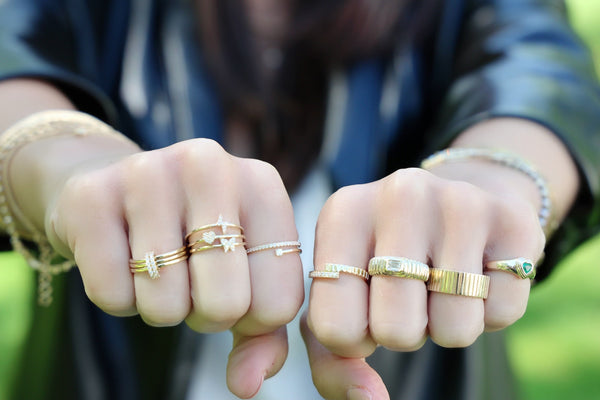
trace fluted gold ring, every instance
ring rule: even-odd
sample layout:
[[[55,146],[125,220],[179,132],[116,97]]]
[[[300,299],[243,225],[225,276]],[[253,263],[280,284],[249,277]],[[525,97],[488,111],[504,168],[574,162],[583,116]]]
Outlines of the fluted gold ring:
[[[361,268],[353,266],[344,265],[342,264],[326,263],[323,270],[314,270],[309,273],[309,277],[312,278],[339,279],[341,272],[357,276],[368,282],[369,276],[367,271]]]
[[[490,278],[486,275],[455,271],[437,268],[430,268],[430,276],[427,285],[427,289],[431,291],[455,295],[485,299],[488,295]]]
[[[427,264],[414,260],[402,257],[382,256],[378,256],[372,258],[369,262],[368,269],[368,273],[372,276],[378,275],[391,276],[402,278],[414,279],[423,281],[427,281],[429,277],[429,267]]]

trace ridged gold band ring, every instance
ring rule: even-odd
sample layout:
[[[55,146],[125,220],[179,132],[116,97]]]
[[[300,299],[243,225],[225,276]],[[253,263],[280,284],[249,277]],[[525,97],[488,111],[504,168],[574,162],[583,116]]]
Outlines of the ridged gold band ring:
[[[378,275],[391,276],[402,278],[414,279],[423,281],[427,281],[429,279],[430,269],[427,264],[414,260],[402,257],[382,256],[378,256],[372,258],[369,262],[368,269],[368,273],[372,276]]]
[[[160,276],[159,269],[165,266],[171,265],[188,260],[189,255],[186,245],[181,248],[155,256],[153,251],[145,253],[144,259],[130,259],[129,264],[131,273],[147,272],[151,279],[156,279]]]
[[[326,263],[323,270],[314,270],[309,273],[309,277],[312,278],[338,279],[341,272],[357,276],[368,282],[369,276],[367,271],[361,268],[340,264]]]
[[[250,254],[262,251],[273,250],[276,256],[280,257],[286,254],[295,253],[302,253],[300,241],[283,241],[281,242],[277,242],[269,243],[248,248],[246,251],[247,254]]]
[[[535,264],[531,260],[522,257],[518,258],[505,260],[493,261],[486,263],[485,268],[489,270],[499,270],[509,272],[522,279],[527,279],[534,280],[536,273]]]
[[[427,285],[427,289],[431,291],[455,295],[485,299],[488,295],[490,278],[486,275],[454,271],[436,268],[430,268],[430,276]]]

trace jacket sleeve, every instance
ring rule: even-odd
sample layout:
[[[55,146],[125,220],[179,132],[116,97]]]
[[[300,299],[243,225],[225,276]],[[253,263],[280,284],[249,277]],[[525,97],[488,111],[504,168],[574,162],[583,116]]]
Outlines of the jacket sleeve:
[[[566,145],[579,168],[583,188],[570,214],[548,242],[544,264],[538,273],[541,280],[561,257],[600,230],[600,88],[587,50],[569,27],[564,6],[561,1],[523,0],[476,0],[467,2],[464,12],[466,20],[453,56],[454,74],[443,104],[436,137],[428,141],[438,148],[443,147],[468,126],[485,119],[496,117],[517,117],[532,120],[545,126],[557,134]]]
[[[113,63],[122,41],[128,1],[36,0],[5,0],[0,2],[0,80],[22,77],[43,79],[56,85],[82,110],[103,118],[111,119],[114,115],[107,95],[113,88],[118,66]],[[109,12],[113,17],[110,21],[106,18]],[[116,12],[115,7],[122,7],[121,12]]]

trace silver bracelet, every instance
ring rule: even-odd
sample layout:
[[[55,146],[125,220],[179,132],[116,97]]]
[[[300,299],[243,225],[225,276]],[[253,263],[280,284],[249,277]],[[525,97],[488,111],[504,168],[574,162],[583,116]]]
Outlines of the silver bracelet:
[[[73,268],[76,263],[72,260],[61,260],[48,241],[44,233],[39,231],[23,214],[17,205],[9,186],[8,173],[10,163],[15,153],[22,147],[32,142],[45,138],[61,136],[85,136],[90,135],[111,136],[129,142],[127,138],[99,120],[89,115],[80,112],[67,110],[51,110],[37,113],[25,118],[8,128],[0,137],[0,226],[10,237],[10,242],[14,250],[22,255],[29,266],[38,271],[38,304],[42,306],[49,306],[52,302],[52,277]],[[22,240],[23,233],[37,248],[33,251],[24,244]],[[17,220],[24,230],[20,233],[17,227]]]
[[[476,159],[494,162],[508,167],[518,171],[526,175],[533,181],[537,188],[541,201],[541,206],[538,215],[539,221],[542,228],[546,233],[555,228],[549,223],[552,211],[552,204],[548,188],[546,181],[540,173],[531,165],[519,156],[504,151],[482,148],[449,148],[433,154],[422,161],[421,168],[428,170],[442,163],[470,159]]]

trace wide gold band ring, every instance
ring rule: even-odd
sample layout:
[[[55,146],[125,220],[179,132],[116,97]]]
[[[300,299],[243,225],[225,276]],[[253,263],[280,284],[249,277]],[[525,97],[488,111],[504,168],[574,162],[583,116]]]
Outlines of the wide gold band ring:
[[[155,255],[153,251],[145,253],[144,259],[129,259],[130,270],[132,273],[147,272],[151,279],[156,279],[160,276],[159,269],[165,266],[172,265],[187,260],[189,256],[187,245],[180,248],[166,253]]]
[[[369,262],[368,269],[368,273],[372,276],[378,275],[391,276],[402,278],[414,279],[423,281],[427,281],[429,279],[430,269],[427,264],[414,260],[402,257],[382,256],[378,256],[372,258]]]
[[[361,268],[340,264],[326,263],[323,270],[314,270],[309,273],[309,277],[312,278],[338,279],[341,272],[357,276],[368,282],[369,276],[367,271]]]
[[[286,254],[295,253],[301,253],[302,251],[300,247],[301,243],[298,241],[284,241],[282,242],[274,242],[248,248],[246,251],[247,254],[250,254],[262,251],[273,250],[276,256],[280,257]]]
[[[534,280],[536,273],[535,264],[531,260],[522,257],[518,258],[505,260],[493,261],[486,263],[485,268],[489,270],[499,270],[509,272],[522,279],[527,279]]]
[[[462,296],[486,299],[488,295],[490,278],[486,275],[454,271],[436,268],[430,268],[430,276],[426,287],[430,291]]]

